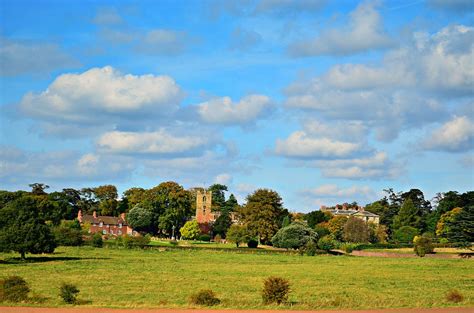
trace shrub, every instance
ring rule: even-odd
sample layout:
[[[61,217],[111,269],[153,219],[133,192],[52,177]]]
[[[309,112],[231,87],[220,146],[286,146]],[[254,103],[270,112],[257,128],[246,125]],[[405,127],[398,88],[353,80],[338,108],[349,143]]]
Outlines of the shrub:
[[[330,234],[330,231],[325,227],[319,224],[315,226],[314,229],[317,234],[319,238],[321,238],[325,236]]]
[[[298,249],[303,247],[310,241],[317,241],[317,235],[315,231],[304,224],[299,222],[295,222],[287,226],[282,228],[273,236],[272,240],[272,244],[276,247],[290,249]]]
[[[280,304],[287,301],[290,290],[290,285],[289,281],[283,278],[277,277],[268,277],[264,282],[264,286],[262,292],[262,297],[264,304],[268,304],[275,303]]]
[[[207,289],[205,290],[201,290],[194,294],[190,296],[190,302],[195,305],[209,306],[213,306],[219,304],[221,300],[217,298],[215,294],[212,290]]]
[[[450,302],[458,303],[463,301],[464,300],[464,296],[457,290],[450,290],[446,295],[446,300]]]
[[[336,247],[336,243],[334,239],[329,235],[327,235],[318,240],[318,244],[317,244],[320,249],[328,251],[333,249]]]
[[[102,235],[99,233],[95,233],[92,238],[92,245],[93,247],[102,248],[103,246],[103,242]]]
[[[75,285],[63,283],[60,288],[60,291],[59,295],[63,300],[66,303],[71,304],[75,304],[77,301],[76,297],[79,292],[79,290]]]
[[[254,239],[250,239],[247,243],[247,246],[250,248],[257,248],[258,246],[258,241]]]
[[[235,243],[238,248],[241,243],[246,243],[248,242],[250,238],[248,230],[246,226],[234,224],[229,229],[226,236],[227,240]]]
[[[415,236],[419,234],[419,230],[413,227],[409,226],[403,226],[396,230],[393,235],[393,239],[398,243],[407,243],[412,242]]]
[[[0,300],[14,302],[20,302],[25,300],[28,298],[28,294],[30,290],[26,281],[22,277],[16,276],[10,276],[0,281]]]
[[[425,257],[425,254],[433,253],[434,249],[434,247],[430,238],[426,236],[415,236],[414,241],[414,250],[417,255],[421,257]]]
[[[180,232],[182,237],[182,239],[193,240],[194,240],[199,237],[199,235],[201,231],[198,222],[195,220],[191,221],[189,221],[185,223],[183,227],[180,228]]]
[[[148,235],[142,236],[135,236],[137,237],[125,235],[117,239],[117,244],[122,246],[128,249],[135,248],[135,247],[142,248],[146,247],[149,244],[151,236],[147,234]]]
[[[309,241],[305,246],[303,251],[306,255],[311,256],[315,256],[313,255],[317,254],[318,250],[317,244],[313,241]]]
[[[65,246],[80,246],[83,244],[82,231],[80,226],[77,221],[62,221],[60,225],[53,229],[53,233],[55,240],[58,245]]]
[[[367,243],[369,240],[369,229],[365,221],[361,219],[354,217],[349,217],[344,226],[343,231],[343,238],[346,242],[361,243]]]
[[[211,238],[212,237],[208,234],[201,234],[198,238],[198,240],[203,241],[210,242]]]

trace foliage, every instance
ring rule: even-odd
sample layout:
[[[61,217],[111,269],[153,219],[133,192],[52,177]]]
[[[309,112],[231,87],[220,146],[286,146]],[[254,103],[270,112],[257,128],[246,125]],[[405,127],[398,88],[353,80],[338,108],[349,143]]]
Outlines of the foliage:
[[[290,225],[291,223],[290,216],[288,215],[284,217],[282,222],[282,226],[280,227],[284,228]]]
[[[153,212],[148,208],[144,207],[138,204],[131,209],[128,213],[126,217],[127,223],[135,230],[141,232],[151,232],[153,229]]]
[[[303,217],[304,220],[307,221],[309,227],[314,228],[320,223],[329,221],[331,218],[331,214],[328,212],[324,212],[317,210],[318,211],[313,211],[306,214]]]
[[[455,222],[457,215],[461,214],[462,208],[455,208],[441,215],[438,222],[436,226],[436,235],[441,238],[448,238],[448,234],[451,232],[451,228],[449,227]]]
[[[218,234],[223,238],[225,238],[228,230],[231,225],[232,225],[232,221],[229,213],[227,210],[223,210],[221,214],[219,216],[214,223],[212,227],[213,231],[214,234]]]
[[[374,243],[386,243],[387,241],[388,236],[387,231],[387,227],[384,225],[380,224],[376,224],[370,221],[367,225],[369,230],[369,242]]]
[[[231,194],[227,200],[226,199],[224,211],[229,212],[237,212],[239,205],[237,200],[233,194]]]
[[[344,226],[343,235],[344,240],[348,242],[359,243],[367,243],[369,240],[369,229],[366,223],[362,220],[358,218],[354,217],[349,217]]]
[[[228,190],[227,186],[220,184],[212,184],[207,190],[212,192],[212,210],[215,211],[220,211],[224,210],[226,200],[225,199],[225,192],[228,191]]]
[[[54,228],[53,229],[53,233],[57,244],[63,246],[79,246],[83,244],[83,238],[81,226],[77,220],[72,221],[62,221],[60,225]]]
[[[102,248],[103,246],[103,242],[102,235],[99,233],[95,233],[92,237],[92,245],[93,247]]]
[[[424,236],[415,236],[413,241],[414,245],[414,250],[417,255],[421,257],[423,257],[427,254],[433,253],[434,251],[434,247],[432,243],[432,241],[429,237],[422,235]]]
[[[259,238],[262,243],[269,243],[280,227],[283,219],[289,212],[283,208],[282,200],[279,194],[274,191],[266,189],[259,189],[247,197],[247,203],[242,210],[242,220],[244,224],[246,224],[251,235]]]
[[[302,250],[305,254],[309,256],[313,256],[318,253],[318,248],[317,243],[313,241],[308,241],[310,242],[307,242],[305,246],[304,246]]]
[[[247,227],[243,225],[241,225],[233,224],[229,229],[227,233],[227,240],[236,244],[237,248],[242,243],[246,243],[249,241],[250,237]]]
[[[344,227],[348,219],[344,216],[335,216],[329,220],[327,226],[328,229],[333,237],[337,240],[342,241],[343,237],[344,229]]]
[[[395,216],[393,223],[393,229],[396,230],[404,226],[408,226],[416,228],[421,230],[421,218],[419,209],[416,207],[411,198],[404,201],[397,216]]]
[[[94,196],[99,200],[99,208],[101,215],[105,216],[116,215],[117,203],[118,205],[117,199],[118,195],[116,187],[112,185],[103,185],[93,189]]]
[[[328,235],[319,239],[317,245],[320,249],[327,251],[334,249],[336,247],[337,243],[332,236]]]
[[[209,289],[203,289],[194,294],[190,296],[190,303],[195,305],[208,306],[212,306],[217,305],[220,303],[220,299],[218,299],[213,291]]]
[[[196,240],[199,235],[201,230],[200,229],[198,222],[195,220],[191,221],[189,221],[185,223],[183,227],[180,230],[181,235],[183,239],[192,240]]]
[[[257,248],[258,246],[258,241],[254,239],[250,239],[247,243],[247,246],[250,248]]]
[[[148,233],[147,235],[143,236],[134,236],[124,235],[117,238],[116,241],[117,245],[121,246],[128,249],[137,248],[144,248],[150,243],[151,237]]]
[[[0,251],[15,251],[20,253],[24,260],[26,252],[35,254],[44,253],[52,253],[56,247],[56,243],[53,235],[43,219],[39,215],[37,204],[33,196],[23,196],[9,203],[5,207],[0,210]]]
[[[200,241],[204,241],[209,242],[211,241],[211,236],[208,234],[202,234],[198,236],[198,240]]]
[[[474,242],[474,205],[471,206],[468,206],[462,209],[460,213],[456,215],[453,221],[446,222],[447,227],[449,227],[450,231],[448,234],[448,241],[458,243],[465,247],[470,247],[472,242]]]
[[[269,304],[274,303],[279,304],[287,302],[290,289],[290,284],[288,280],[280,277],[269,277],[264,280],[264,284],[262,292],[262,297],[264,304]]]
[[[419,230],[413,227],[409,226],[402,226],[394,232],[393,237],[394,242],[407,243],[412,242],[415,236],[419,234]]]
[[[78,293],[79,293],[79,290],[75,285],[71,284],[63,283],[60,287],[60,291],[59,295],[65,303],[72,304],[78,303],[76,298]]]
[[[325,236],[330,234],[330,232],[328,228],[327,229],[327,224],[328,223],[325,222],[315,225],[314,229],[318,236],[318,238],[321,238]]]
[[[11,276],[0,280],[0,301],[19,302],[26,300],[28,296],[30,289],[26,281],[22,277],[16,276]]]
[[[464,299],[464,297],[458,290],[454,289],[452,290],[450,290],[446,295],[446,299],[448,302],[459,303],[463,301]]]
[[[126,198],[128,209],[127,211],[129,211],[144,200],[145,189],[137,187],[133,187],[123,192],[123,200],[125,200]]]
[[[317,236],[316,232],[312,229],[306,226],[301,223],[295,222],[288,226],[282,228],[273,236],[272,240],[272,244],[276,247],[290,249],[298,249],[306,245],[308,242],[317,240]]]

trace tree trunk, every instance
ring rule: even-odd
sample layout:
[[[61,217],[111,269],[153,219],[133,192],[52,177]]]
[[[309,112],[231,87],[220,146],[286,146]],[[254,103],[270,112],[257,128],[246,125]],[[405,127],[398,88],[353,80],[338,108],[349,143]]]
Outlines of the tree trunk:
[[[23,251],[19,252],[21,253],[21,259],[24,260],[26,259],[25,254],[25,252]]]

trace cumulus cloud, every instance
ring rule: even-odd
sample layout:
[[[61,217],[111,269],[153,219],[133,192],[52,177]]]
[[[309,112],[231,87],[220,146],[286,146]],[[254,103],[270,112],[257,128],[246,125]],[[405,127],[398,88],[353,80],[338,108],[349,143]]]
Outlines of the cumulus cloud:
[[[65,52],[57,44],[45,43],[29,42],[9,39],[0,37],[0,75],[8,77],[29,74],[46,74],[54,70],[77,67],[81,65],[77,60]]]
[[[225,97],[217,98],[198,104],[198,112],[202,120],[208,123],[215,124],[246,124],[254,121],[268,111],[271,106],[271,101],[269,97],[262,95],[251,95],[243,97],[239,102],[234,103],[230,97]]]
[[[203,149],[210,144],[211,140],[208,136],[177,136],[170,133],[164,129],[152,132],[126,132],[118,131],[108,132],[104,134],[98,139],[97,144],[98,148],[103,152],[119,154],[150,154],[173,155],[187,153],[194,151],[197,149]]]
[[[237,26],[231,34],[230,43],[230,48],[234,50],[245,51],[253,48],[259,44],[262,40],[261,35],[255,31],[251,30],[247,30]]]
[[[0,179],[6,183],[10,184],[23,185],[36,181],[44,182],[65,181],[70,182],[97,180],[106,180],[113,179],[120,180],[130,177],[135,167],[134,162],[128,158],[99,155],[93,153],[83,154],[73,151],[65,151],[31,152],[10,146],[1,146],[0,151]]]
[[[433,131],[429,137],[425,140],[423,145],[425,149],[452,152],[461,152],[470,150],[474,148],[474,123],[468,116],[461,116],[459,117],[455,117],[441,126],[441,127]]]
[[[371,188],[367,186],[353,186],[346,188],[341,188],[334,184],[328,184],[322,185],[305,191],[315,196],[322,197],[335,197],[350,198],[356,196],[372,197],[376,195],[376,192]]]
[[[279,155],[292,158],[303,158],[312,159],[336,157],[337,158],[349,156],[361,150],[360,144],[333,140],[324,137],[320,138],[315,138],[310,136],[304,131],[297,131],[292,133],[289,137],[283,140],[277,138],[275,152]]]
[[[220,184],[228,186],[228,185],[232,183],[233,179],[232,175],[231,175],[228,173],[222,173],[218,175],[214,178],[214,183],[216,184]]]
[[[190,44],[193,40],[187,33],[183,31],[179,31],[168,29],[154,29],[147,31],[143,38],[140,38],[135,48],[137,52],[152,55],[175,55],[180,54],[186,51]]]
[[[379,13],[376,9],[376,2],[367,2],[358,5],[356,9],[350,13],[350,17],[349,24],[341,29],[330,29],[322,31],[316,38],[309,39],[294,43],[289,48],[289,54],[296,57],[320,55],[348,55],[362,52],[374,49],[386,48],[392,46],[392,41],[383,29],[382,19]]]
[[[27,116],[41,120],[66,124],[97,125],[113,125],[121,121],[134,120],[138,116],[168,116],[177,110],[183,95],[182,90],[170,76],[156,76],[151,74],[138,76],[129,74],[123,74],[109,66],[101,68],[94,68],[79,74],[63,74],[56,78],[43,92],[26,94],[19,103],[20,110]]]

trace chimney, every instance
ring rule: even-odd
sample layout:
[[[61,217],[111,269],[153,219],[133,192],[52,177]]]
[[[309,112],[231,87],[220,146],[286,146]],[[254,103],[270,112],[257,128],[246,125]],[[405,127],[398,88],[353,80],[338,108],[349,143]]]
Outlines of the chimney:
[[[93,218],[97,218],[97,214],[95,210],[93,212]]]
[[[84,222],[83,221],[83,219],[82,210],[79,210],[78,212],[77,219],[79,222],[80,223]]]
[[[364,207],[360,206],[359,205],[359,210],[360,212],[364,212],[365,211]]]

